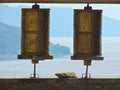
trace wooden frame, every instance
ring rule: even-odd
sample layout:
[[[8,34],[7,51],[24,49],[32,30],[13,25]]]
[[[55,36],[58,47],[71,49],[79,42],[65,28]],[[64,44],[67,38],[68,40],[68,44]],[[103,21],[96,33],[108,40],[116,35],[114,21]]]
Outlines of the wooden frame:
[[[36,3],[34,2],[39,3],[67,3],[65,4],[69,3],[67,4],[72,3],[87,3],[100,4],[120,4],[120,0],[0,0],[0,3]]]

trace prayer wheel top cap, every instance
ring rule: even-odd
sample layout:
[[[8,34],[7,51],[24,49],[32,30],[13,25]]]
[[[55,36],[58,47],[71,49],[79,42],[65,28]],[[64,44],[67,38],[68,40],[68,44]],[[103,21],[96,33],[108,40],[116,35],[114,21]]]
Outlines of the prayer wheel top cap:
[[[32,6],[32,9],[39,9],[39,4],[38,6],[36,2],[35,5]]]
[[[84,7],[84,10],[92,10],[92,7],[88,5],[90,4],[88,2],[87,6]]]

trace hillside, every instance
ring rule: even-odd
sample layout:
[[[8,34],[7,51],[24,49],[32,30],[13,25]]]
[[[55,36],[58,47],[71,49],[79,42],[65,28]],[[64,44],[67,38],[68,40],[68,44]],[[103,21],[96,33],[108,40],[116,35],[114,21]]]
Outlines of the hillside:
[[[20,40],[21,36],[21,32],[20,28],[5,24],[1,22],[0,23],[0,55],[4,55],[19,54],[20,52],[20,43],[21,41],[20,42],[21,38]],[[56,45],[52,43],[50,43],[50,54],[51,54],[57,57],[59,56],[63,56],[71,54],[70,53],[70,49],[68,47],[59,45],[59,44]]]
[[[50,10],[50,36],[53,37],[72,37],[73,35],[73,10],[72,8],[62,7],[64,8],[58,7],[51,7]],[[0,21],[1,21],[9,25],[16,26],[20,27],[21,23],[21,8],[30,8],[30,6],[23,6],[11,7],[6,5],[2,5],[1,3],[0,8]],[[120,30],[119,24],[120,26],[120,20],[116,20],[105,16],[101,16],[103,17],[102,20],[102,36],[106,37],[107,36],[120,36],[119,34],[120,32],[119,28]]]
[[[8,25],[1,22],[0,23],[0,54],[14,54],[18,53],[20,45],[20,28]]]

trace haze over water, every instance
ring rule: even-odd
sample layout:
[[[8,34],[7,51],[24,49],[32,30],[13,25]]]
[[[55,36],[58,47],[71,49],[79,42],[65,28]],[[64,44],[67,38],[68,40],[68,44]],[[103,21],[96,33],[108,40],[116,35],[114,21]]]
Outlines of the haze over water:
[[[102,61],[92,61],[92,65],[89,68],[89,73],[90,73],[92,78],[98,77],[99,78],[120,78],[120,43],[120,37],[104,37],[102,40],[102,49],[103,55],[101,56],[104,56],[104,60]],[[69,57],[63,58],[54,59],[52,60],[40,61],[38,65],[37,63],[37,73],[38,73],[40,78],[51,78],[56,77],[55,74],[55,73],[62,72],[75,72],[76,74],[79,78],[82,77],[82,74],[85,73],[85,66],[83,65],[83,61],[75,60],[70,60],[70,57],[72,55],[73,45],[72,38],[52,38],[49,40],[55,44],[58,43],[62,45],[64,45],[70,47],[71,51],[71,54]],[[6,60],[8,61],[2,60],[0,63],[0,78],[28,78],[31,76],[29,75],[33,73],[33,65],[32,65],[30,60],[19,60],[15,59],[17,60]]]

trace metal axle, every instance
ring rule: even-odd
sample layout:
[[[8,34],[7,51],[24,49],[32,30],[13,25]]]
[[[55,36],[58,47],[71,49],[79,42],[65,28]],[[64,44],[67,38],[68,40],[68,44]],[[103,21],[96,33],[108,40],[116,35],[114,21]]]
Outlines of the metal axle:
[[[86,70],[85,77],[87,80],[88,76],[88,65],[86,65]]]
[[[33,78],[36,78],[36,63],[34,63],[34,69]]]

